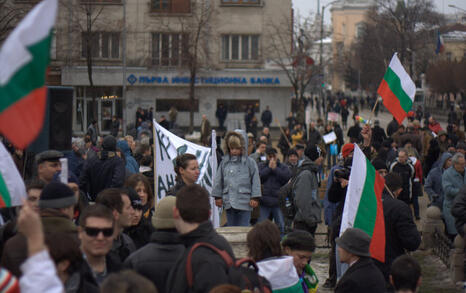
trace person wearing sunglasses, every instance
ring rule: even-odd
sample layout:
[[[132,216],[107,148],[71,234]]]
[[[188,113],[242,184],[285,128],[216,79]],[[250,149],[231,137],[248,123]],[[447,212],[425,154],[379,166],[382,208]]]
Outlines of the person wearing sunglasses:
[[[108,254],[113,245],[115,225],[112,210],[105,206],[100,204],[95,204],[87,207],[83,212],[81,216],[80,226],[78,228],[78,235],[81,242],[81,249],[86,260],[98,284],[101,284],[107,275],[112,272],[119,271],[120,266],[114,263],[111,257],[108,257]]]

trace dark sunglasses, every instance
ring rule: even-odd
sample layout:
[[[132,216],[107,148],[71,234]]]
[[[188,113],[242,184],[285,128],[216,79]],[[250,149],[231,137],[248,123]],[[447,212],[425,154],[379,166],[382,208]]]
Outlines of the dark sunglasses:
[[[113,234],[114,230],[113,226],[112,228],[97,228],[85,227],[84,229],[87,235],[91,237],[97,237],[101,231],[103,235],[105,237],[111,237]]]

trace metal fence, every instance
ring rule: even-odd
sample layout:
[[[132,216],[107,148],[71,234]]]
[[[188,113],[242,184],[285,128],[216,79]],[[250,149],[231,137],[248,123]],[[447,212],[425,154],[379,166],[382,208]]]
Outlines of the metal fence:
[[[435,229],[433,236],[434,241],[433,250],[434,254],[438,256],[447,267],[450,267],[450,255],[453,244],[451,240],[441,231],[438,231],[438,229]]]

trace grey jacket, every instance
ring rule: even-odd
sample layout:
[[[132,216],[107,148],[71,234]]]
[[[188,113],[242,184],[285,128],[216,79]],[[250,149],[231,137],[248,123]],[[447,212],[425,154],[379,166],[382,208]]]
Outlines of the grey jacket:
[[[309,160],[305,160],[302,164],[300,168],[304,170],[299,173],[293,186],[293,196],[295,205],[297,212],[294,221],[304,222],[310,226],[314,226],[321,222],[321,206],[318,197],[318,188],[317,173],[320,167]]]
[[[215,179],[211,195],[216,198],[222,198],[224,207],[225,209],[234,208],[240,210],[251,211],[253,208],[248,204],[252,198],[257,198],[261,197],[261,189],[259,173],[257,165],[253,159],[246,156],[236,157],[232,157],[228,154],[223,157],[223,159],[218,168]]]

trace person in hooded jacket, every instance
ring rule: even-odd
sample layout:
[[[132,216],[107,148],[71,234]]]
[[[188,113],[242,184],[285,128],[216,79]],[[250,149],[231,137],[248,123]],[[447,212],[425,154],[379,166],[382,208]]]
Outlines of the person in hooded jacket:
[[[136,161],[132,155],[131,150],[126,140],[119,140],[117,143],[117,147],[122,151],[125,157],[126,163],[126,169],[129,173],[129,175],[131,175],[139,172],[139,165]]]
[[[436,206],[442,211],[443,206],[443,202],[444,196],[442,184],[442,175],[451,165],[451,159],[452,155],[448,152],[446,152],[441,155],[440,160],[439,166],[436,167],[431,170],[430,171],[425,182],[424,189],[428,196],[431,203],[429,204]]]
[[[261,222],[269,218],[270,214],[272,214],[274,220],[278,225],[282,234],[285,232],[284,219],[279,205],[278,190],[291,178],[291,173],[288,167],[277,159],[277,152],[275,148],[271,147],[267,147],[266,150],[267,161],[259,164],[259,173],[263,188],[263,193],[260,202],[260,216],[258,221]]]

